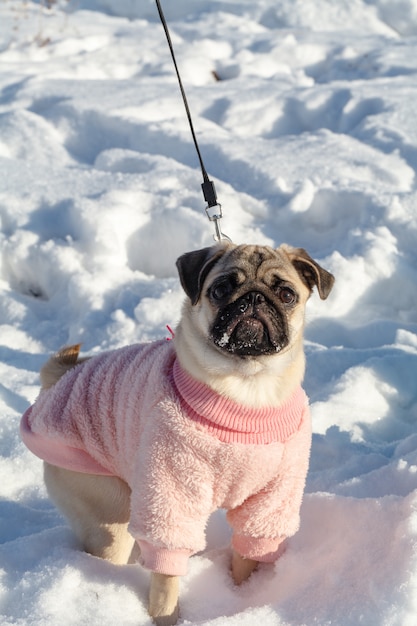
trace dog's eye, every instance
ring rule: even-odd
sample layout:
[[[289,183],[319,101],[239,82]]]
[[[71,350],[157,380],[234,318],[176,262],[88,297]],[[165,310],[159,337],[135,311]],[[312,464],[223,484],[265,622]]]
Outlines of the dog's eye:
[[[279,297],[281,301],[285,304],[289,305],[294,303],[296,299],[296,295],[295,294],[290,288],[286,287],[282,287],[279,291]]]
[[[215,300],[219,300],[223,299],[229,295],[232,291],[232,286],[228,280],[224,280],[212,286],[211,295]]]

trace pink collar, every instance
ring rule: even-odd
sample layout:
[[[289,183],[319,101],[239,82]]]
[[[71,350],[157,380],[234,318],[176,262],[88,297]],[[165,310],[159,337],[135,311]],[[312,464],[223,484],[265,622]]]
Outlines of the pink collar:
[[[173,382],[179,396],[183,410],[189,418],[202,425],[205,429],[224,443],[265,444],[276,442],[285,442],[299,429],[303,414],[308,404],[307,397],[301,385],[294,393],[281,407],[266,407],[258,409],[243,406],[216,393],[208,386],[192,378],[186,371],[182,369],[176,358],[173,367]]]

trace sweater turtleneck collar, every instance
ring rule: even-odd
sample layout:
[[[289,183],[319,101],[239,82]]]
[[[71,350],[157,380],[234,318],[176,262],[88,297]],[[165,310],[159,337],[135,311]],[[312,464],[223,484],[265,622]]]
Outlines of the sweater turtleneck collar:
[[[210,433],[224,443],[263,444],[286,441],[299,430],[304,412],[308,404],[307,396],[301,386],[279,407],[267,407],[255,408],[242,405],[219,394],[203,383],[199,382],[186,372],[176,358],[173,367],[173,383],[177,391],[183,409],[187,416],[204,427]]]

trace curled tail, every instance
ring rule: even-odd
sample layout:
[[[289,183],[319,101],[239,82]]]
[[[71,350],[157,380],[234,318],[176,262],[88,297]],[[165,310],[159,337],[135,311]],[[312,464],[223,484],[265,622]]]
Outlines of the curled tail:
[[[65,346],[55,354],[52,358],[63,365],[69,365],[74,366],[78,361],[79,354],[81,346],[81,344],[75,344],[71,346]]]
[[[85,359],[79,359],[79,355],[81,344],[76,344],[74,345],[64,347],[51,357],[43,366],[40,371],[40,374],[42,389],[47,389],[53,386],[66,372],[74,367]]]

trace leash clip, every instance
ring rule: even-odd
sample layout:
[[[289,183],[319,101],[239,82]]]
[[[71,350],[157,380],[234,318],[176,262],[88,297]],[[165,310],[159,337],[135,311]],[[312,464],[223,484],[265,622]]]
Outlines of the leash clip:
[[[225,240],[231,242],[231,240],[228,236],[221,232],[220,223],[222,216],[222,211],[220,203],[218,203],[214,183],[208,179],[207,173],[204,170],[204,181],[201,186],[202,188],[204,198],[207,202],[206,211],[207,216],[210,221],[214,222],[215,230],[214,240],[218,242]]]
[[[209,221],[214,222],[215,231],[214,240],[218,242],[222,240],[226,240],[231,242],[231,239],[221,231],[220,225],[220,221],[222,217],[222,210],[220,204],[216,204],[212,206],[207,206],[205,210]]]

